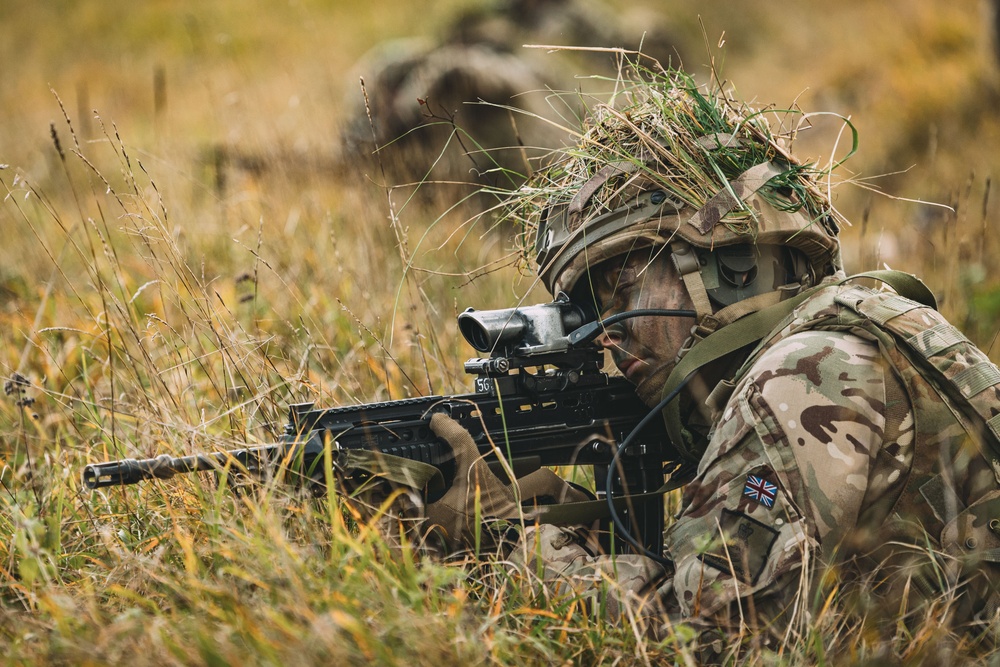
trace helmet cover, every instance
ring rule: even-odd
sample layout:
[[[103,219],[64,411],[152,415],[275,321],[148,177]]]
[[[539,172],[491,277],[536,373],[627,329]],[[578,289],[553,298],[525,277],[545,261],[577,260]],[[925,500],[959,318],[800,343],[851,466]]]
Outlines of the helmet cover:
[[[799,162],[785,147],[797,128],[771,127],[802,112],[759,109],[740,102],[720,88],[698,87],[691,76],[677,70],[653,71],[634,65],[619,81],[612,101],[596,105],[586,118],[575,146],[554,152],[549,162],[507,200],[507,214],[523,224],[520,244],[525,257],[534,260],[540,278],[552,293],[571,292],[582,275],[599,263],[641,247],[659,246],[681,240],[706,251],[741,243],[793,247],[807,258],[811,283],[841,270],[837,215],[820,180],[827,172]]]

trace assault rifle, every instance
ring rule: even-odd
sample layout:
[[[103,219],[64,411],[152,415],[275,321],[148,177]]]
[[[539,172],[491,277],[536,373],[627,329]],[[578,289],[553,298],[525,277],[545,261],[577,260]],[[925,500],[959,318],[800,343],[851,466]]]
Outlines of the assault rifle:
[[[601,370],[603,352],[591,342],[601,326],[562,294],[554,302],[519,308],[482,311],[470,309],[458,316],[460,330],[474,349],[490,356],[467,360],[464,370],[475,376],[473,393],[449,396],[431,396],[322,409],[308,403],[291,405],[283,436],[278,443],[224,452],[175,457],[167,455],[141,460],[130,459],[89,465],[83,471],[84,486],[93,489],[200,471],[235,471],[264,477],[280,471],[288,478],[320,485],[324,477],[324,455],[329,457],[340,481],[349,489],[369,479],[372,472],[352,466],[352,453],[392,455],[436,467],[448,485],[456,472],[450,447],[428,428],[433,412],[446,412],[470,432],[481,454],[503,480],[501,456],[518,477],[542,466],[592,465],[599,488],[613,464],[618,473],[612,485],[612,495],[625,501],[615,513],[639,545],[657,555],[662,549],[663,503],[660,495],[636,500],[635,495],[653,492],[663,486],[667,435],[658,416],[639,432],[631,433],[649,412],[625,378],[609,376]],[[619,446],[632,433],[627,450],[614,457]],[[622,552],[628,546],[619,542],[615,548]]]

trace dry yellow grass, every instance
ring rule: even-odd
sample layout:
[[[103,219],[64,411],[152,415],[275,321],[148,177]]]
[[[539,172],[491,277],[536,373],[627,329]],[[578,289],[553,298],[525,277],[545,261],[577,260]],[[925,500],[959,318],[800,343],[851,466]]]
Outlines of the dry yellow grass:
[[[332,498],[309,500],[272,488],[262,500],[219,493],[206,476],[91,494],[79,488],[82,464],[99,459],[234,447],[273,439],[288,403],[309,399],[329,405],[467,388],[460,366],[469,351],[457,335],[454,316],[467,306],[498,307],[545,296],[508,266],[470,280],[470,272],[507,256],[505,236],[462,226],[468,212],[446,210],[467,188],[438,186],[418,201],[382,186],[379,173],[340,160],[335,131],[359,90],[347,70],[378,39],[434,29],[461,2],[437,3],[432,11],[377,2],[358,7],[302,0],[277,6],[272,3],[22,3],[0,22],[1,104],[0,169],[0,373],[12,382],[0,409],[0,627],[8,664],[448,664],[653,663],[688,659],[682,633],[658,644],[637,639],[628,625],[609,626],[586,616],[575,601],[549,598],[534,582],[470,564],[420,564],[415,553],[391,553],[381,535],[337,511]],[[852,115],[862,135],[861,154],[849,164],[859,180],[894,173],[874,182],[891,195],[950,203],[956,212],[894,200],[847,186],[838,188],[838,207],[856,224],[846,232],[855,271],[883,262],[926,276],[950,316],[988,349],[1000,326],[995,197],[987,194],[996,163],[996,76],[979,7],[920,0],[761,7],[713,0],[699,4],[712,52],[744,95]],[[885,644],[818,603],[815,626],[776,655],[754,652],[744,656],[753,663],[939,659],[945,650],[976,660],[982,649],[944,643],[935,618]],[[691,71],[703,75],[708,48],[690,3],[665,0]],[[809,147],[826,156],[836,126],[819,122]],[[715,47],[725,30],[725,56]]]

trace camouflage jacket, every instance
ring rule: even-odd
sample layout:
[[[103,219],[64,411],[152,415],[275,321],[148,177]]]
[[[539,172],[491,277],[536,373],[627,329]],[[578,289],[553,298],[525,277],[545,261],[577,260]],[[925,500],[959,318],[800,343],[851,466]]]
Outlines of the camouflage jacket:
[[[948,405],[900,345],[857,305],[877,294],[849,284],[827,287],[803,303],[763,341],[731,379],[701,399],[703,418],[714,425],[694,480],[685,487],[680,511],[665,532],[665,550],[676,569],[669,574],[641,555],[618,557],[615,567],[620,596],[657,601],[669,619],[707,627],[772,626],[778,631],[797,623],[806,624],[818,601],[822,567],[838,565],[841,602],[853,600],[868,614],[882,600],[894,610],[882,616],[895,622],[903,593],[915,598],[949,597],[962,620],[994,614],[997,595],[981,581],[968,580],[991,567],[1000,554],[997,477],[962,424],[973,425]],[[540,553],[549,573],[591,582],[608,569],[602,559],[571,548],[549,527],[542,527]],[[917,333],[950,327],[936,311],[923,308],[910,311],[905,324]],[[966,341],[947,349],[946,358],[957,371],[988,359]],[[987,397],[1000,409],[996,386]],[[918,598],[906,607],[919,614]]]
[[[768,622],[780,617],[789,622],[810,611],[811,594],[817,586],[811,565],[860,563],[853,573],[864,592],[878,590],[899,609],[898,595],[909,578],[915,595],[956,594],[965,615],[983,611],[982,587],[970,587],[965,578],[981,560],[997,560],[991,552],[998,544],[989,513],[998,488],[996,476],[954,411],[912,360],[911,351],[901,346],[859,304],[878,295],[853,285],[828,287],[807,301],[751,355],[724,392],[714,391],[709,406],[715,426],[693,482],[686,487],[681,513],[666,533],[666,549],[677,566],[669,589],[683,618],[713,618],[717,624]],[[932,309],[910,310],[908,326],[915,331],[949,328],[950,355],[983,356]]]

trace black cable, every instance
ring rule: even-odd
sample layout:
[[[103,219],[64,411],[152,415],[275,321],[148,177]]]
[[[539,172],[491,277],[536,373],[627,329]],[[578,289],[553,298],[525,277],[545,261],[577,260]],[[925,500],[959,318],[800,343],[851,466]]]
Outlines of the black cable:
[[[674,317],[685,317],[696,318],[697,314],[694,310],[674,309],[637,309],[612,315],[602,320],[595,320],[576,329],[567,336],[568,340],[573,347],[589,343],[608,327],[626,319],[643,316]]]
[[[696,318],[697,314],[695,310],[681,309],[636,309],[612,315],[599,322],[602,327],[606,327],[623,320],[641,316],[662,316],[685,317]]]
[[[612,521],[619,535],[627,541],[637,552],[669,568],[674,564],[660,554],[653,554],[634,538],[623,523],[614,505],[613,488],[613,477],[621,455],[654,417],[658,417],[665,406],[678,395],[695,373],[692,372],[667,396],[660,401],[633,429],[618,447],[609,466],[605,486],[606,500]],[[608,327],[624,320],[644,316],[669,317],[685,317],[696,318],[698,314],[694,310],[678,309],[636,309],[612,315],[602,320],[598,320],[579,327],[568,335],[568,341],[574,346],[590,343]]]
[[[606,500],[611,518],[618,533],[639,553],[648,557],[669,568],[673,566],[672,561],[663,557],[662,554],[654,554],[648,550],[632,536],[622,521],[613,503],[613,476],[618,464],[619,458],[636,437],[650,422],[655,417],[659,416],[663,408],[680,393],[694,374],[693,371],[672,391],[655,406],[639,423],[629,434],[618,447],[609,466],[605,486]]]

